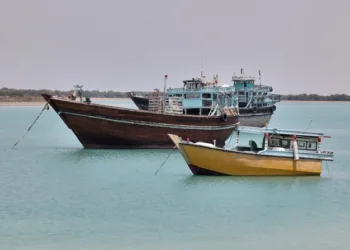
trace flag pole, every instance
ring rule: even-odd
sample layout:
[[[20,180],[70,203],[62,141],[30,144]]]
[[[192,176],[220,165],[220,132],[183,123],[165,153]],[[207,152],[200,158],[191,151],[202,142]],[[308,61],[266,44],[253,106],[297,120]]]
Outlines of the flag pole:
[[[167,81],[168,76],[165,72],[164,77],[164,84],[163,99],[163,106],[162,104],[163,108],[162,106],[163,110],[163,113],[165,113],[165,109],[166,99],[165,101],[166,97],[166,93]]]

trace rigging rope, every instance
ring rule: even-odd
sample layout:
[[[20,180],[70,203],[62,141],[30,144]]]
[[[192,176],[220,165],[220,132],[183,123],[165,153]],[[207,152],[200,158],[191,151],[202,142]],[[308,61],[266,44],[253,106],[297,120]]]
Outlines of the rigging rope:
[[[45,109],[47,109],[47,108],[49,104],[50,103],[46,103],[40,113],[31,125],[23,136],[13,145],[12,149],[14,149],[17,144],[26,136],[36,122],[39,118]]]
[[[162,167],[168,159],[172,153],[173,153],[176,148],[176,146],[175,146],[168,155],[161,165],[158,169],[154,174],[155,175],[157,175],[158,172]]]
[[[231,141],[233,134],[233,132],[232,132],[228,143],[223,147],[226,148],[229,146],[229,145]]]

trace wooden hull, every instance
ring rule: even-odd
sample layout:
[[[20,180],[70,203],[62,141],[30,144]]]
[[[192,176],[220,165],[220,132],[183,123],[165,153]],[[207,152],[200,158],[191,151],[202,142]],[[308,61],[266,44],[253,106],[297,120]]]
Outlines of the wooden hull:
[[[241,126],[263,127],[264,127],[266,123],[269,123],[271,118],[273,114],[273,110],[269,107],[261,107],[260,109],[259,107],[255,113],[252,108],[239,108],[240,113],[238,118]],[[148,110],[148,97],[140,97],[134,96],[129,93],[127,93],[128,97],[131,98],[135,105],[141,110]]]
[[[188,138],[192,141],[206,141],[212,143],[215,139],[218,145],[224,145],[226,141],[238,125],[238,116],[229,116],[226,122],[221,121],[218,117],[179,115],[172,115],[156,113],[96,104],[89,104],[60,99],[47,95],[43,95],[44,97],[65,123],[73,132],[85,148],[122,148],[126,149],[139,148],[173,148],[173,144],[168,136],[169,133],[175,133],[184,138]]]
[[[220,175],[243,176],[284,176],[307,175],[320,175],[322,167],[322,161],[318,159],[300,159],[296,161],[292,158],[271,156],[264,156],[246,153],[227,151],[220,149],[209,148],[192,144],[182,143],[176,144],[188,165],[194,175]]]
[[[143,110],[148,110],[149,102],[149,101],[148,97],[135,96],[130,93],[131,92],[126,92],[127,96],[131,99],[132,99],[132,100],[137,107],[138,109]]]
[[[256,113],[254,114],[240,114],[239,117],[240,126],[260,127],[264,127],[267,122],[267,124],[269,123],[272,116],[272,113]]]

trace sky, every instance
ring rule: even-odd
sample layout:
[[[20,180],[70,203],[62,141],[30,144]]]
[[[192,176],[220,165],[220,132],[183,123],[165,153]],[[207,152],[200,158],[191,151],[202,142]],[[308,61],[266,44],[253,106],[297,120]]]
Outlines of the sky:
[[[82,84],[87,91],[92,89],[121,91],[163,89],[163,74],[168,74],[168,87],[182,87],[182,80],[199,77],[202,66],[206,77],[211,79],[215,73],[219,75],[219,84],[229,84],[233,73],[239,74],[242,67],[246,75],[258,77],[258,68],[263,72],[262,84],[271,85],[276,93],[285,94],[311,93],[326,94],[342,93],[350,94],[350,83],[348,79],[350,54],[350,0],[240,0],[172,0],[129,0],[125,1],[113,0],[0,0],[0,87],[17,88],[69,90],[76,84]]]

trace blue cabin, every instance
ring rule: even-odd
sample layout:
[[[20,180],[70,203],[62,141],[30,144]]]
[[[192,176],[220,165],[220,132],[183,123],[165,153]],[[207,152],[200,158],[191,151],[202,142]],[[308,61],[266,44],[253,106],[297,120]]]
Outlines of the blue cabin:
[[[212,81],[207,81],[203,75],[199,78],[193,78],[190,80],[183,80],[183,88],[171,88],[167,89],[167,97],[178,97],[182,98],[183,109],[185,114],[202,115],[208,115],[218,106],[223,108],[226,107],[237,107],[241,109],[248,108],[252,110],[255,108],[264,107],[272,107],[275,103],[279,101],[279,97],[270,93],[273,91],[272,87],[263,85],[255,85],[255,77],[247,77],[243,75],[243,69],[242,72],[242,76],[232,76],[232,84],[218,86],[218,75],[214,76]]]

